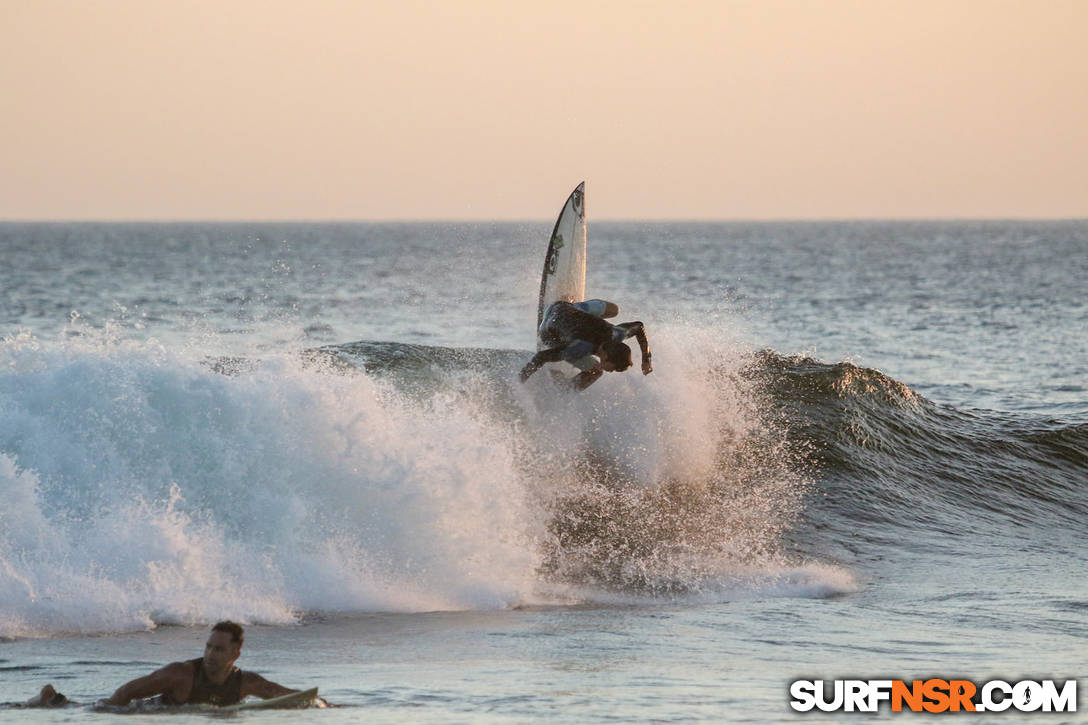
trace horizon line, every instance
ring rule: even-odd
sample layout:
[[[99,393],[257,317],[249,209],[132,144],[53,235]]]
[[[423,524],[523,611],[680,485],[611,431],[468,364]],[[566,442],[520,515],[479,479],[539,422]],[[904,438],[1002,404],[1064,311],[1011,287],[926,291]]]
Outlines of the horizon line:
[[[0,218],[0,224],[408,224],[547,224],[555,222],[551,217],[527,218],[411,218],[398,217],[378,218],[314,218],[294,217],[272,218],[225,218],[205,217],[171,218],[74,217],[44,218]],[[1011,215],[1007,216],[866,216],[788,217],[607,217],[587,219],[587,224],[602,223],[675,223],[679,224],[722,223],[813,223],[890,222],[894,223],[927,222],[1071,222],[1088,221],[1088,216],[1050,216]]]

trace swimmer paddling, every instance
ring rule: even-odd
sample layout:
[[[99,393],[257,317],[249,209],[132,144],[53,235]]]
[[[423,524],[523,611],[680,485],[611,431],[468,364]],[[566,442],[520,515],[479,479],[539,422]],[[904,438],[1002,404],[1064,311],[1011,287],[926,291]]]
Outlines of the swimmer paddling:
[[[174,662],[150,674],[125,683],[110,698],[100,701],[99,705],[124,706],[135,700],[157,697],[160,704],[169,705],[208,704],[219,706],[235,705],[251,694],[264,700],[300,692],[270,681],[255,672],[243,671],[234,665],[240,656],[244,638],[244,629],[234,622],[222,621],[213,626],[206,644],[203,657],[183,662]],[[67,699],[50,685],[46,685],[38,695],[26,704],[33,707],[55,707],[67,704]],[[316,698],[315,703],[320,707],[327,706],[323,699]]]

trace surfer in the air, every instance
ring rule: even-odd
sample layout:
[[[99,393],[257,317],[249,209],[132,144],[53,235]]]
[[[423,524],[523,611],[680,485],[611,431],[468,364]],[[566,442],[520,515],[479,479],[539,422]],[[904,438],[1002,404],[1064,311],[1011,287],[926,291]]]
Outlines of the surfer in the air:
[[[239,657],[244,639],[244,629],[234,622],[224,621],[214,625],[206,643],[203,657],[187,661],[172,663],[146,676],[135,679],[121,686],[110,698],[100,701],[99,705],[126,706],[133,700],[158,696],[161,705],[209,704],[222,706],[235,704],[251,695],[264,699],[300,692],[270,681],[256,673],[239,669],[233,665]],[[38,696],[29,701],[27,706],[52,707],[67,704],[68,700],[50,685],[46,685]],[[320,697],[314,703],[322,707],[327,704]]]
[[[645,376],[653,371],[651,354],[642,321],[613,324],[604,321],[619,314],[618,305],[602,300],[595,299],[574,303],[563,301],[555,302],[545,310],[538,333],[541,342],[549,347],[538,352],[519,373],[522,384],[546,363],[564,360],[583,371],[570,382],[574,389],[583,390],[600,378],[604,372],[622,372],[632,365],[631,349],[623,340],[633,336],[640,346],[642,371]]]

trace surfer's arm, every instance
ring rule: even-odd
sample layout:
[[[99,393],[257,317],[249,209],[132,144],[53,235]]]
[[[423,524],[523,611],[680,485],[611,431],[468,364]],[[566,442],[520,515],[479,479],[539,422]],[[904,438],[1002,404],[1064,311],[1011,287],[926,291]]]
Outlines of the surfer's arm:
[[[253,695],[263,699],[267,699],[295,693],[300,690],[291,689],[271,681],[254,672],[244,671],[241,689],[242,698]]]
[[[652,362],[652,357],[645,332],[643,323],[640,321],[624,323],[615,326],[624,330],[624,338],[635,336],[640,348],[642,371],[644,375],[653,371]]]
[[[268,699],[300,692],[300,690],[288,688],[271,681],[256,673],[243,670],[243,677],[241,689],[241,695],[243,699],[249,695],[253,695],[262,699]],[[317,697],[314,703],[319,707],[328,707],[327,703],[323,698]]]
[[[164,694],[170,694],[176,698],[180,690],[185,690],[187,698],[187,688],[191,690],[192,682],[191,666],[187,667],[187,663],[172,663],[146,676],[127,682],[116,690],[111,697],[103,702],[108,705],[121,706],[128,705],[133,699],[142,699]]]
[[[545,363],[552,362],[557,362],[563,359],[563,353],[566,347],[566,345],[539,351],[523,368],[520,372],[520,382],[525,383],[531,375],[541,368]]]

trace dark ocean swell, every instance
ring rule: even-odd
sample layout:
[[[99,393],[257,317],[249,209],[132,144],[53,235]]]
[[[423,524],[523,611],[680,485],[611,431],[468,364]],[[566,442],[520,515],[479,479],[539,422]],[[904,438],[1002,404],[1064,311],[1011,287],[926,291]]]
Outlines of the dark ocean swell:
[[[820,496],[809,503],[805,517],[820,525],[891,541],[902,540],[895,532],[905,527],[955,535],[999,532],[1003,536],[1049,528],[1084,533],[1088,524],[1088,425],[985,410],[961,410],[933,403],[901,383],[875,370],[844,363],[830,364],[803,357],[787,357],[765,350],[752,361],[747,373],[761,383],[796,443],[807,446],[817,474]]]

